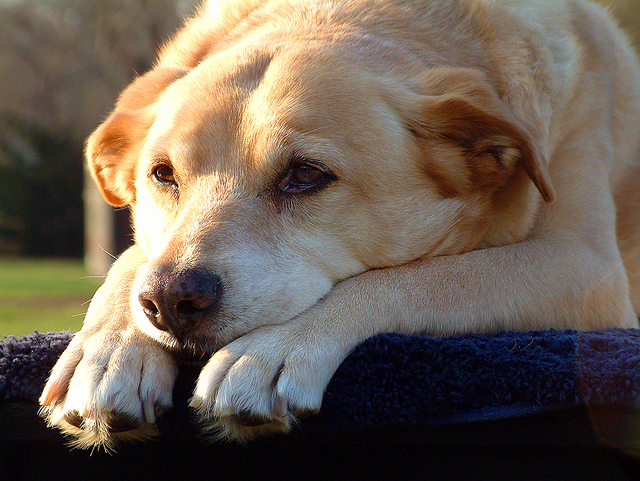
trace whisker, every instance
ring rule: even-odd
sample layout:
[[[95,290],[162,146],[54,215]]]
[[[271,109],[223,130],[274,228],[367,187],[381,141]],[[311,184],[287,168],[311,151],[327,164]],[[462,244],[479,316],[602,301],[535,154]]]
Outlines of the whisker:
[[[104,248],[100,245],[98,247],[106,254],[111,257],[115,260],[117,260],[117,256],[111,253]]]

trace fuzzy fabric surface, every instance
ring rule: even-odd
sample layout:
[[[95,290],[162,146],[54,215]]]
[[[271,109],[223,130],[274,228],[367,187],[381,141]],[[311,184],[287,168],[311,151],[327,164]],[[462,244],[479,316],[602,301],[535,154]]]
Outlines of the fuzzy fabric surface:
[[[382,334],[365,341],[341,365],[327,389],[320,414],[303,420],[302,430],[355,428],[373,426],[417,425],[502,419],[579,406],[608,405],[640,408],[640,330],[610,330],[583,332],[569,331],[511,332],[443,338]],[[7,337],[0,341],[0,404],[16,400],[36,402],[49,373],[74,333],[35,333],[24,337]],[[179,416],[180,411],[187,412],[186,402],[198,372],[184,367],[178,380],[174,399],[178,416],[173,415],[174,422],[187,422],[188,416]]]

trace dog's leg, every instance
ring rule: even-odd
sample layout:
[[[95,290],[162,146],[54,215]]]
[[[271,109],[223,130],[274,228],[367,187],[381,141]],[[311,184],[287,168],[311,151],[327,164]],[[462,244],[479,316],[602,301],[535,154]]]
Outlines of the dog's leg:
[[[138,247],[132,247],[115,262],[105,282],[96,293],[89,308],[82,330],[78,332],[55,366],[40,398],[41,412],[49,424],[77,437],[76,445],[83,447],[103,445],[110,450],[115,440],[143,438],[152,434],[155,416],[172,405],[172,388],[177,372],[175,360],[155,342],[140,332],[131,320],[130,293],[136,268],[146,261]]]
[[[315,305],[292,321],[282,325],[265,327],[252,331],[215,353],[200,375],[192,403],[203,420],[223,437],[245,439],[272,431],[285,431],[293,424],[298,413],[317,411],[321,405],[324,390],[336,369],[353,347],[368,337],[383,332],[422,333],[441,336],[506,329],[527,330],[550,328],[593,329],[607,327],[637,327],[637,319],[629,302],[626,281],[621,261],[614,251],[603,253],[600,248],[609,245],[615,250],[615,242],[595,240],[595,246],[588,245],[591,239],[563,232],[558,236],[535,237],[517,244],[416,261],[406,265],[369,271],[341,282]]]

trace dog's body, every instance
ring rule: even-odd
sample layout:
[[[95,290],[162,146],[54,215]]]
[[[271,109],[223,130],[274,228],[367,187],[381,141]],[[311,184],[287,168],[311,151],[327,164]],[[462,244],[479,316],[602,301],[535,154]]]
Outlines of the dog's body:
[[[50,422],[92,444],[144,434],[161,408],[170,406],[177,352],[210,359],[201,372],[192,403],[206,424],[237,440],[289,428],[296,414],[319,409],[324,389],[340,362],[356,344],[376,333],[393,331],[444,335],[512,329],[636,327],[640,303],[640,72],[629,45],[601,8],[583,1],[385,0],[269,0],[210,4],[165,47],[155,68],[126,89],[110,118],[90,137],[87,153],[93,175],[109,203],[133,207],[137,243],[118,260],[92,302],[84,326],[56,366],[41,399]]]

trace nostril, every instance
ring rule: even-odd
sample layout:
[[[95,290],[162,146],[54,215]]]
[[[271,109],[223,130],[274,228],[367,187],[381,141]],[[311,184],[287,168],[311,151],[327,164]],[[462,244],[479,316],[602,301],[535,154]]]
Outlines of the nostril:
[[[150,273],[139,291],[138,299],[142,310],[150,323],[159,330],[168,332],[178,339],[182,339],[185,335],[194,330],[211,315],[220,298],[221,291],[220,278],[203,270],[194,269],[177,272],[170,271]]]
[[[212,304],[206,305],[202,303],[197,303],[193,300],[184,300],[177,303],[176,308],[177,315],[180,317],[192,317],[201,313],[208,308]]]
[[[198,296],[191,299],[185,299],[176,303],[176,313],[181,317],[192,317],[205,312],[214,304],[215,300],[214,298],[204,295],[206,296]]]
[[[160,308],[155,302],[148,298],[149,296],[145,295],[145,293],[141,293],[138,298],[140,304],[144,313],[151,324],[158,329],[162,331],[168,331],[170,327],[166,325],[167,321],[166,316],[162,316]]]
[[[151,319],[157,319],[159,316],[159,309],[153,301],[146,299],[141,295],[139,298],[139,301],[146,316]]]

